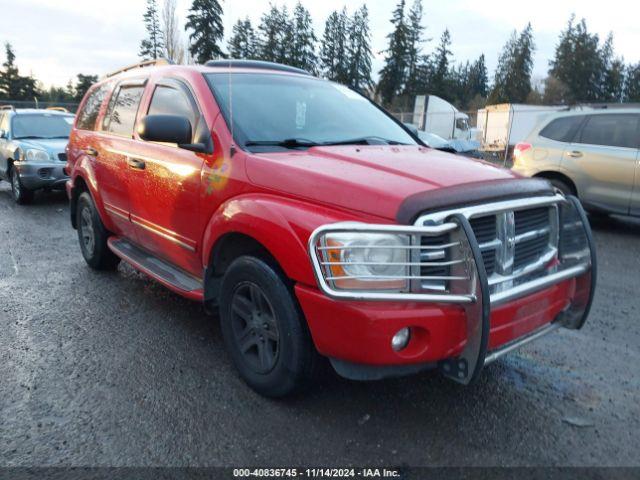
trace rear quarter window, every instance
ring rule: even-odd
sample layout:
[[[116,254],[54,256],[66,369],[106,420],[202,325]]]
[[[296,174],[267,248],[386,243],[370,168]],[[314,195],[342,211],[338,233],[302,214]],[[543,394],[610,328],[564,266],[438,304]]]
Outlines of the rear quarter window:
[[[563,142],[571,142],[584,118],[584,116],[570,116],[568,117],[564,117],[558,118],[552,121],[540,131],[539,135],[552,140]]]
[[[78,112],[77,117],[76,128],[84,130],[94,130],[96,126],[96,122],[103,102],[109,90],[109,84],[104,84],[94,89],[88,96],[86,101],[80,111]]]

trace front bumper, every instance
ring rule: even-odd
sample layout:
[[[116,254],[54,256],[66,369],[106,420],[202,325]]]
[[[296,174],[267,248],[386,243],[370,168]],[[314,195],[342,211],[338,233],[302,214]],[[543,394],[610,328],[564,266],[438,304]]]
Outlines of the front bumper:
[[[375,301],[371,298],[344,299],[300,284],[296,288],[297,296],[307,319],[314,342],[320,353],[331,358],[339,373],[352,378],[377,378],[411,371],[407,367],[439,367],[444,374],[463,384],[467,384],[476,379],[484,366],[504,354],[559,327],[574,329],[581,328],[588,314],[595,289],[596,261],[593,240],[586,216],[577,199],[569,197],[566,202],[577,212],[588,246],[588,254],[580,262],[511,290],[509,295],[489,294],[489,286],[475,236],[465,218],[457,218],[467,238],[476,279],[471,302],[437,301],[429,296],[420,299],[419,295],[409,296],[405,302],[395,298]],[[398,352],[391,348],[391,339],[401,328],[411,327],[411,340],[406,348]],[[378,376],[372,373],[377,369],[383,373]]]
[[[22,183],[27,189],[32,190],[43,189],[64,190],[66,182],[69,178],[65,171],[66,162],[49,162],[45,163],[23,162],[15,162],[14,166],[19,174]]]

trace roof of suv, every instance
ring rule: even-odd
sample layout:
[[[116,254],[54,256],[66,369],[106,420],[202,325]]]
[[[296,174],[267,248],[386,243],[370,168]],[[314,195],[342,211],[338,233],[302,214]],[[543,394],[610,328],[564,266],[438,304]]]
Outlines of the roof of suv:
[[[45,114],[50,115],[71,116],[75,115],[71,112],[65,112],[57,110],[42,109],[30,108],[24,108],[12,109],[6,108],[4,109],[0,109],[0,113],[12,113],[16,115],[25,114]]]

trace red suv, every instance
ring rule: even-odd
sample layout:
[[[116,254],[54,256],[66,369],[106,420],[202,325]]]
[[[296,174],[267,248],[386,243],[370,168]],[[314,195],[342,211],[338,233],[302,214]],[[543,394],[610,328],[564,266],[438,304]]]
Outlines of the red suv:
[[[583,209],[575,198],[564,196],[544,180],[526,179],[489,164],[428,149],[408,129],[367,98],[354,91],[293,68],[260,62],[222,61],[201,66],[137,65],[107,77],[88,92],[78,113],[67,150],[72,224],[77,230],[83,256],[93,269],[114,269],[122,259],[174,291],[218,311],[225,344],[242,377],[255,390],[267,396],[285,396],[309,381],[321,355],[328,358],[337,373],[350,379],[371,380],[434,368],[464,385],[475,380],[484,366],[515,347],[560,327],[578,329],[584,324],[594,292],[596,267],[592,237]]]

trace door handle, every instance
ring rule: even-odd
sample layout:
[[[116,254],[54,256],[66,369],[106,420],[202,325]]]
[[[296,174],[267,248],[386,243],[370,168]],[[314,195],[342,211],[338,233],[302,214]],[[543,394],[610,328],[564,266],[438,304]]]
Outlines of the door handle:
[[[573,158],[581,158],[583,155],[583,153],[579,151],[570,151],[572,152],[568,152],[568,156],[572,157]]]
[[[94,157],[94,158],[98,156],[98,152],[95,148],[91,147],[89,147],[85,149],[85,153],[89,156]]]
[[[140,170],[144,170],[146,168],[146,164],[143,160],[132,158],[128,158],[127,162],[130,167],[134,169]]]

